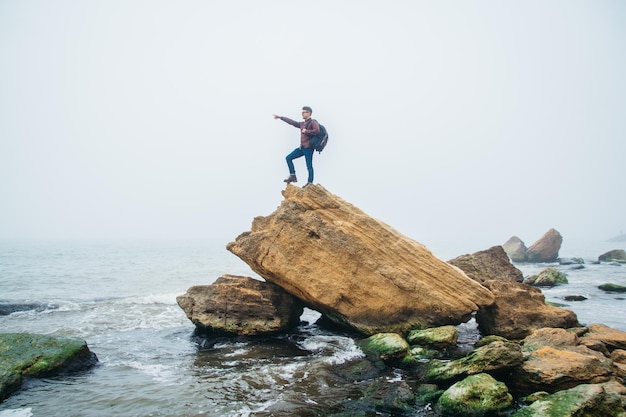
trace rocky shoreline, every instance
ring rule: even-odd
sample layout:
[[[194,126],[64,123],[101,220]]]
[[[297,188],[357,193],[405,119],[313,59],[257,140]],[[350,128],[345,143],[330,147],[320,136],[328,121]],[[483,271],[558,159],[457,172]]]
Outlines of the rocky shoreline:
[[[341,373],[357,381],[370,382],[361,401],[376,410],[406,416],[429,407],[441,415],[478,416],[503,413],[515,416],[626,416],[626,333],[600,324],[581,326],[572,311],[547,304],[540,288],[524,283],[522,274],[510,261],[511,245],[499,246],[444,262],[433,256],[428,249],[315,184],[302,189],[287,185],[281,205],[270,216],[254,218],[251,231],[243,233],[226,248],[246,262],[265,282],[246,277],[223,276],[211,286],[195,287],[177,299],[198,333],[209,337],[248,334],[277,334],[291,329],[304,306],[323,313],[321,321],[356,334],[357,344],[367,355],[367,360],[343,364]],[[517,242],[517,255],[525,262],[557,261],[562,238],[553,228],[529,249]],[[470,351],[458,350],[456,327],[471,319],[477,322],[477,341]],[[415,377],[414,387],[403,382],[382,384],[367,369],[399,369]],[[548,271],[546,279],[559,279]]]

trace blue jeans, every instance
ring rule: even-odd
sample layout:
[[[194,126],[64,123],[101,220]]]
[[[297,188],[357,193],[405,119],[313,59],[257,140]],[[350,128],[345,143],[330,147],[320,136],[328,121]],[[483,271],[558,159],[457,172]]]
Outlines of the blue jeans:
[[[286,156],[286,161],[291,175],[295,175],[295,170],[293,160],[301,157],[305,155],[306,164],[308,172],[308,182],[312,184],[314,176],[314,171],[312,162],[313,158],[314,148],[302,148],[300,147],[293,150],[290,154]]]

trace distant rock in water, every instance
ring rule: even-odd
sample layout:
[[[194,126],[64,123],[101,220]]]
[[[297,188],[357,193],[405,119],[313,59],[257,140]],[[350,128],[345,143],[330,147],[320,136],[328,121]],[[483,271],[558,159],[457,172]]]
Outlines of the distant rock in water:
[[[476,252],[470,255],[462,255],[447,262],[458,267],[462,270],[471,278],[481,283],[488,280],[507,280],[521,282],[523,281],[523,273],[517,268],[510,263],[509,259],[502,246],[495,246],[487,250]]]
[[[526,262],[526,256],[527,248],[522,240],[518,236],[513,236],[506,242],[502,246],[507,255],[510,257],[513,262]]]
[[[626,251],[625,251],[621,249],[615,249],[617,250],[612,250],[603,254],[599,256],[598,260],[604,262],[617,262],[622,263],[626,262]]]
[[[559,232],[553,228],[548,231],[542,237],[529,247],[526,253],[526,261],[534,263],[549,262],[553,262],[557,260],[563,239]]]
[[[266,217],[255,217],[250,231],[242,233],[235,241],[228,244],[227,249],[239,257],[264,279],[278,285],[335,323],[366,335],[390,332],[405,334],[411,329],[435,327],[467,321],[479,307],[491,305],[494,301],[493,294],[457,268],[437,258],[423,245],[403,235],[388,225],[367,215],[361,210],[329,192],[320,185],[309,185],[304,189],[289,184],[283,192],[284,200],[274,212]]]
[[[191,287],[185,294],[177,297],[177,301],[188,317],[196,326],[197,331],[202,334],[223,335],[229,336],[234,335],[250,336],[282,332],[294,327],[299,323],[299,318],[303,312],[303,308],[300,302],[277,285],[247,277],[228,275],[223,275],[212,284]]]

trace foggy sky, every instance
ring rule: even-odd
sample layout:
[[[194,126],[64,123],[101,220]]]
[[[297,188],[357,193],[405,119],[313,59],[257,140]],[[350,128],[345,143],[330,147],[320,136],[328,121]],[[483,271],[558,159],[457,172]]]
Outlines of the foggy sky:
[[[463,245],[469,251],[484,249],[516,235],[529,244],[554,227],[569,241],[604,240],[626,230],[625,168],[626,94],[626,3],[620,0],[500,1],[234,1],[0,0],[0,238],[205,238],[231,240],[250,227],[254,216],[270,214],[281,202],[287,168],[283,157],[298,145],[298,130],[271,117],[275,113],[299,120],[301,107],[307,105],[331,133],[327,150],[314,156],[316,183],[425,245]],[[300,186],[307,177],[303,158],[295,161]]]

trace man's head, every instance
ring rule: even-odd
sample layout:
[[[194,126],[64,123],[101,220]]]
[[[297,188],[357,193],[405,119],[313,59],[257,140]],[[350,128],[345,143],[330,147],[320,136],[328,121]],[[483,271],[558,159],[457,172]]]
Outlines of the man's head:
[[[305,119],[307,119],[311,117],[312,112],[312,108],[308,106],[304,106],[302,109],[302,117]]]

